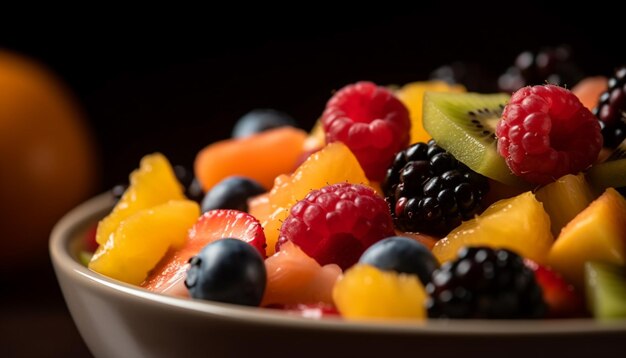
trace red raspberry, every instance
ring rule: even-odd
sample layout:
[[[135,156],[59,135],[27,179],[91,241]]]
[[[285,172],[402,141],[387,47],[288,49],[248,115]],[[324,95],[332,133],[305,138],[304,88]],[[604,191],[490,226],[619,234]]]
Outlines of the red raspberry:
[[[340,141],[347,145],[355,155],[368,178],[375,181],[383,181],[387,169],[393,161],[394,154],[408,146],[411,123],[407,108],[386,88],[377,86],[370,82],[359,82],[347,86],[338,91],[328,102],[322,117],[322,121],[327,143]]]
[[[325,186],[319,190],[313,190],[307,196],[292,207],[290,214],[281,226],[277,252],[286,240],[290,240],[300,247],[306,254],[313,258],[321,265],[334,263],[340,266],[344,270],[356,263],[363,252],[371,245],[387,237],[395,235],[391,216],[386,202],[370,188],[362,185],[343,183]]]
[[[531,183],[544,184],[551,182],[566,174],[575,174],[585,169],[595,161],[602,146],[602,138],[598,121],[588,109],[583,106],[577,97],[568,90],[554,85],[541,85],[530,87],[524,87],[514,93],[504,110],[496,129],[498,153],[506,159],[507,164],[513,173]]]

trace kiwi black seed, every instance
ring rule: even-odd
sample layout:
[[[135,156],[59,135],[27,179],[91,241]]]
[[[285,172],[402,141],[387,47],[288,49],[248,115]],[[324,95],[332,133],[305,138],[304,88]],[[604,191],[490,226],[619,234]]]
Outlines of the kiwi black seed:
[[[475,128],[477,135],[481,137],[490,137],[491,140],[496,141],[495,129],[504,109],[504,104],[499,104],[496,109],[484,108],[480,108],[476,110],[471,110],[466,113],[470,122]]]
[[[423,124],[425,129],[438,143],[443,148],[474,171],[494,180],[510,185],[520,187],[528,187],[526,183],[510,171],[504,159],[497,153],[495,129],[510,96],[504,94],[450,93],[441,93],[427,92],[424,98],[424,107]]]

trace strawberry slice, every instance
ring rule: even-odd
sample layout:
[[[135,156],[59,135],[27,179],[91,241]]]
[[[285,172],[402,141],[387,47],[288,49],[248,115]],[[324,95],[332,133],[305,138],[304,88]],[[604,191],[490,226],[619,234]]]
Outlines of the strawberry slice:
[[[235,210],[211,210],[202,215],[190,230],[186,244],[181,249],[169,251],[166,255],[153,270],[141,286],[151,291],[170,294],[176,296],[189,297],[184,282],[189,265],[189,259],[199,253],[201,249],[211,242],[224,238],[235,238],[247,242],[256,248],[261,253],[262,257],[266,256],[265,251],[266,241],[262,226],[257,219],[247,213]]]
[[[524,264],[534,272],[537,283],[541,286],[543,293],[543,297],[548,306],[548,316],[551,318],[560,318],[579,317],[584,314],[584,305],[581,295],[575,290],[574,286],[565,281],[560,274],[547,267],[541,265],[529,259],[524,259]]]

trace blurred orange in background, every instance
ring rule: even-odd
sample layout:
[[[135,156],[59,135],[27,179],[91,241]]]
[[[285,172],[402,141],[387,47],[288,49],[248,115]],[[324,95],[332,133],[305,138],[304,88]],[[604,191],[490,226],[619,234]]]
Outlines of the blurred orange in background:
[[[56,221],[66,212],[92,194],[96,188],[98,163],[94,143],[79,108],[62,83],[43,67],[31,60],[16,54],[0,50],[0,274],[17,269],[40,265],[46,261],[49,232]]]

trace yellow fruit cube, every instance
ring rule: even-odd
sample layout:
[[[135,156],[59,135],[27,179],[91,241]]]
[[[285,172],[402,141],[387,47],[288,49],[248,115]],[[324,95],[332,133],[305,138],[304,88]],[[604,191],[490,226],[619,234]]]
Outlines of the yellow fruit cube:
[[[553,235],[558,236],[562,228],[593,201],[594,197],[590,187],[586,181],[583,173],[576,175],[566,175],[551,183],[543,187],[536,192],[536,198],[543,203],[544,208],[549,215],[551,220],[551,226]]]
[[[422,319],[426,317],[426,311],[425,306],[427,295],[424,288],[416,275],[399,274],[394,272],[382,271],[372,266],[366,265],[357,265],[348,270],[344,275],[335,285],[333,292],[333,299],[343,318],[355,320],[376,319]]]
[[[599,198],[594,201],[563,228],[549,254],[549,264],[571,282],[580,287],[584,287],[584,263],[590,261],[595,261],[626,266],[626,201],[614,188],[608,188]]]
[[[505,248],[536,262],[545,263],[547,255],[553,242],[550,225],[550,220],[541,203],[537,201],[532,192],[526,192],[515,197],[499,201],[491,205],[483,214],[463,223],[444,238],[436,243],[433,249],[433,253],[441,263],[455,259],[459,250],[466,246],[486,246],[494,248]]]
[[[194,225],[200,215],[200,209],[197,203],[186,200],[182,201],[173,201],[147,209],[142,210],[123,220],[107,240],[94,254],[89,264],[90,269],[107,276],[124,282],[137,285],[142,282],[170,248],[181,248],[187,239],[188,230]]]

